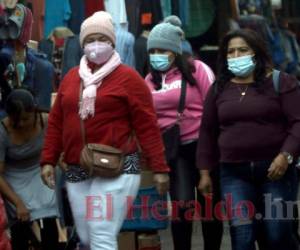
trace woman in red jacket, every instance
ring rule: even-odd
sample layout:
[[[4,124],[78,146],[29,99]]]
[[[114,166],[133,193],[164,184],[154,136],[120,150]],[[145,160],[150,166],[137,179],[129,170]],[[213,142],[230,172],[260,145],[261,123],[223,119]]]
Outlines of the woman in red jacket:
[[[54,105],[49,116],[48,129],[43,150],[41,163],[43,180],[49,187],[53,187],[54,168],[61,153],[64,152],[64,160],[68,166],[66,172],[68,194],[77,231],[82,242],[92,249],[117,249],[117,242],[116,237],[126,216],[128,197],[134,198],[138,191],[140,180],[140,169],[136,141],[132,139],[132,133],[134,132],[148,161],[149,165],[155,173],[154,177],[159,193],[165,193],[168,188],[168,174],[169,169],[164,158],[164,149],[162,143],[150,92],[142,78],[132,69],[122,64],[119,56],[115,49],[115,35],[111,17],[108,13],[100,11],[85,20],[81,26],[80,37],[80,43],[84,50],[84,55],[81,60],[80,66],[69,71],[60,85]],[[83,147],[83,141],[81,133],[80,120],[83,120],[86,143],[100,143],[121,149],[126,155],[122,174],[115,178],[90,177],[80,166],[80,153]],[[79,91],[82,83],[83,91]]]

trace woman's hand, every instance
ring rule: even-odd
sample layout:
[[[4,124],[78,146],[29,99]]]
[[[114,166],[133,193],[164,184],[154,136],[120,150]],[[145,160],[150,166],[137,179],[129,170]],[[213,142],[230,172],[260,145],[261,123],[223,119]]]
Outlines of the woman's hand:
[[[288,162],[286,158],[282,153],[278,154],[276,158],[275,158],[271,164],[271,165],[268,170],[268,178],[272,180],[273,181],[280,179],[285,173],[288,167]]]
[[[28,221],[30,217],[30,215],[29,211],[21,200],[16,204],[16,213],[17,219],[23,222]]]
[[[203,171],[200,171],[200,180],[198,185],[198,189],[201,194],[203,195],[207,195],[212,193],[213,191],[213,187],[211,178],[209,174],[209,171],[205,170],[201,170]]]
[[[58,165],[64,172],[68,170],[68,166],[64,161],[64,153],[61,153],[58,163]]]
[[[156,186],[156,188],[159,194],[162,195],[167,193],[169,189],[169,177],[168,173],[154,173],[153,178],[154,182]]]
[[[41,177],[45,185],[47,185],[50,189],[54,189],[55,187],[55,182],[54,167],[52,165],[48,164],[47,164],[43,166],[41,172]]]

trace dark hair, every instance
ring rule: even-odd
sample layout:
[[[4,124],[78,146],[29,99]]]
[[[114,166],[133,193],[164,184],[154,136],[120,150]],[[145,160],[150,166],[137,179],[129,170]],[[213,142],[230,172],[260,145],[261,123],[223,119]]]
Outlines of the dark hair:
[[[253,86],[257,88],[263,85],[267,70],[272,68],[272,60],[270,55],[268,52],[266,41],[261,38],[256,32],[248,29],[241,29],[228,32],[223,39],[219,48],[219,53],[217,63],[217,78],[216,82],[218,91],[222,91],[225,86],[234,76],[228,69],[227,61],[227,57],[228,45],[231,39],[236,38],[241,38],[245,40],[245,41],[254,52],[255,54],[254,58],[256,63],[254,74],[254,82]]]
[[[13,118],[15,125],[17,125],[23,112],[33,112],[37,113],[37,106],[34,97],[31,92],[25,89],[14,89],[8,96],[5,103],[5,110],[8,116],[13,117]]]
[[[177,67],[182,74],[183,79],[185,79],[187,83],[191,85],[192,86],[196,85],[196,80],[192,75],[195,71],[196,70],[193,64],[188,61],[189,56],[185,54],[181,55],[177,55],[175,56],[175,60],[174,62]],[[152,81],[153,81],[156,87],[154,88],[157,90],[161,89],[162,85],[162,76],[160,71],[153,69],[153,68],[149,62],[150,68],[150,72],[152,77]]]

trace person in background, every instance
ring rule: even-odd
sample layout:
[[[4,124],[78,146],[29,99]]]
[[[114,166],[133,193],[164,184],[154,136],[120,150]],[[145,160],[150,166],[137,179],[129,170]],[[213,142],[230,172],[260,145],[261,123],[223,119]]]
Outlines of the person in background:
[[[120,56],[115,50],[116,39],[111,16],[106,12],[100,11],[95,13],[81,24],[80,43],[84,51],[79,67],[75,67],[69,71],[60,84],[54,105],[51,110],[49,117],[49,123],[41,159],[42,170],[41,175],[46,185],[53,188],[54,167],[59,159],[60,154],[64,152],[64,162],[66,166],[66,187],[77,232],[82,243],[91,250],[102,249],[113,250],[117,249],[117,236],[129,209],[127,202],[128,197],[135,198],[139,189],[140,179],[140,168],[137,143],[133,136],[133,131],[150,166],[154,173],[154,180],[159,193],[162,194],[168,191],[169,169],[164,157],[164,149],[162,143],[150,92],[144,81],[135,70],[121,63]],[[83,122],[87,143],[100,143],[121,149],[126,155],[122,174],[114,178],[109,178],[89,176],[80,165],[80,153],[84,145],[81,132],[81,122]],[[101,209],[104,214],[111,212],[113,218],[87,218],[89,197],[101,197]],[[107,201],[107,195],[111,196],[113,204],[112,211],[106,211]]]
[[[11,90],[21,87],[29,89],[34,95],[40,108],[47,110],[49,110],[52,90],[52,83],[54,80],[54,69],[52,64],[47,60],[45,55],[27,47],[27,44],[30,39],[32,30],[33,18],[31,10],[20,3],[14,4],[18,1],[10,1],[12,8],[5,8],[1,16],[2,21],[0,21],[0,40],[2,44],[0,48],[0,119],[4,118],[6,115],[4,109],[5,101]]]
[[[41,245],[43,250],[54,250],[58,249],[58,234],[56,220],[59,215],[56,200],[55,192],[44,185],[40,177],[40,167],[39,162],[45,133],[47,126],[47,113],[40,112],[37,106],[33,96],[28,90],[22,89],[16,89],[9,94],[5,103],[5,110],[8,116],[1,121],[0,130],[0,191],[5,200],[8,216],[11,234],[12,250],[29,250],[29,241],[32,241],[32,225],[34,221],[38,223],[41,235]]]
[[[11,250],[11,246],[10,241],[8,237],[7,223],[7,219],[6,214],[4,203],[2,197],[0,197],[0,249],[5,250]]]
[[[272,78],[273,72],[273,66],[264,41],[255,31],[241,29],[228,33],[224,38],[220,46],[217,78],[206,99],[198,143],[197,156],[197,164],[203,177],[199,183],[199,189],[204,193],[215,193],[209,173],[215,168],[220,166],[220,177],[222,198],[230,202],[230,207],[226,207],[228,217],[230,224],[231,241],[233,250],[255,250],[255,241],[261,242],[259,238],[263,238],[263,249],[277,250],[288,249],[298,249],[298,243],[293,232],[293,206],[287,204],[296,201],[297,187],[297,178],[295,162],[300,152],[300,110],[296,108],[300,106],[300,90],[297,80],[292,76],[285,73],[280,73],[279,82],[279,93],[275,90]]]
[[[157,25],[150,32],[147,42],[147,47],[151,68],[150,72],[146,77],[147,84],[152,93],[154,104],[158,119],[158,123],[162,133],[177,122],[177,110],[181,93],[182,80],[186,80],[187,85],[184,111],[180,121],[180,138],[181,142],[176,160],[169,162],[170,168],[170,192],[171,200],[176,203],[181,204],[178,211],[178,219],[171,222],[171,226],[174,249],[179,250],[187,250],[191,249],[192,226],[192,219],[187,219],[186,214],[190,207],[190,202],[195,201],[195,189],[199,181],[200,177],[196,164],[195,159],[199,129],[201,122],[203,107],[203,103],[206,97],[207,92],[215,78],[213,73],[209,67],[201,61],[187,59],[191,55],[185,56],[182,53],[182,44],[183,32],[180,27],[173,25],[172,16],[167,21]],[[209,250],[220,249],[222,234],[222,222],[211,218],[208,220],[203,220],[202,225],[205,249]],[[199,199],[203,209],[205,206],[205,197],[200,194]],[[215,194],[213,202],[215,203],[220,198]],[[203,212],[202,216],[204,219],[205,215]],[[215,189],[218,190],[217,183]]]

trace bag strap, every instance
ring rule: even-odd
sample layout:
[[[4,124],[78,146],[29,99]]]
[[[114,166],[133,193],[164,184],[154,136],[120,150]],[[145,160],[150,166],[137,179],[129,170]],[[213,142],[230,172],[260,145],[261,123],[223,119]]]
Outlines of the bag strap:
[[[81,133],[83,144],[84,145],[88,144],[86,142],[86,136],[84,124],[82,119],[80,117],[80,125]],[[83,84],[81,80],[80,84],[79,97],[79,106],[83,105],[82,104],[82,98],[83,88]],[[126,145],[126,150],[128,149],[131,139],[133,138],[132,135],[130,135],[127,140]]]
[[[279,71],[275,69],[274,69],[272,74],[273,84],[274,89],[277,94],[279,94],[280,81],[279,76],[280,78],[280,71]]]
[[[180,119],[180,118],[183,113],[185,107],[186,91],[187,86],[186,81],[185,79],[182,79],[181,89],[181,93],[179,103],[178,110],[177,108],[178,119]]]

